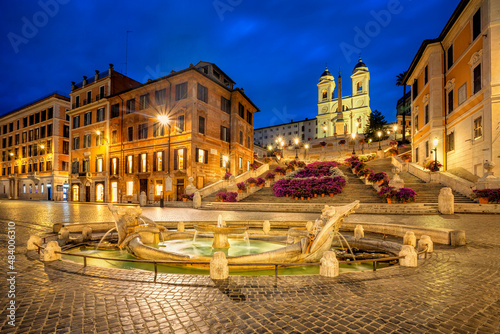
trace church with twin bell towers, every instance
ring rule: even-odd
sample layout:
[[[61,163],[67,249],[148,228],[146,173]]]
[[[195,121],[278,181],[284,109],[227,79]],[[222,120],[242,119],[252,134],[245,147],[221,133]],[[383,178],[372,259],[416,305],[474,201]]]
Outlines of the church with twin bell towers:
[[[371,112],[369,92],[369,86],[370,74],[368,68],[360,58],[354,68],[351,75],[352,95],[346,96],[342,96],[342,77],[339,69],[337,95],[335,92],[336,85],[334,77],[327,67],[319,79],[318,88],[318,113],[317,120],[318,138],[334,136],[349,136],[353,133],[362,134],[368,123]]]

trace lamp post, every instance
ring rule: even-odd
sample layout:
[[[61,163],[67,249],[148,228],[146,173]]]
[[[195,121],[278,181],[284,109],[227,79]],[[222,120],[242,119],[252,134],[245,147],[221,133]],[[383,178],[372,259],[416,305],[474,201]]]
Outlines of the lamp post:
[[[356,132],[354,132],[351,134],[353,141],[353,148],[352,155],[355,155],[356,154],[355,149],[355,142]]]
[[[295,159],[298,159],[298,150],[299,146],[298,148],[299,139],[297,138],[294,139],[296,154]]]
[[[380,144],[382,132],[380,131],[379,130],[377,134],[379,138],[379,146],[378,150],[381,150],[381,145]]]
[[[272,151],[273,147],[270,143],[267,148],[269,152],[270,153],[268,153],[270,157],[272,155]]]
[[[304,160],[306,160],[307,156],[307,151],[309,148],[309,144],[305,144],[304,147]]]
[[[398,126],[396,125],[395,124],[393,128],[394,130],[394,136],[395,134],[394,140],[396,140],[397,130]]]
[[[323,127],[324,134],[324,138],[326,138],[327,134],[326,136],[326,133],[328,129],[327,125],[325,124]]]
[[[437,151],[438,139],[436,136],[433,141],[434,147],[435,161],[434,161],[435,163],[434,168],[438,170],[437,163]]]
[[[163,126],[167,125],[168,127],[168,143],[167,162],[167,172],[169,176],[170,174],[170,158],[171,138],[171,125],[169,121],[169,119],[167,115],[159,115],[157,119]]]

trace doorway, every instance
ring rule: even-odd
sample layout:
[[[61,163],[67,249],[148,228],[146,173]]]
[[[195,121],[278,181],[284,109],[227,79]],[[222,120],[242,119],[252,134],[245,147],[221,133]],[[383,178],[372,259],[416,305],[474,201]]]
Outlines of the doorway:
[[[111,191],[111,202],[117,202],[118,200],[118,191],[117,182],[112,182],[111,185],[112,190]]]
[[[47,198],[49,201],[52,200],[51,195],[51,186],[49,183],[47,186]]]
[[[176,188],[176,195],[177,201],[182,201],[182,197],[181,197],[184,193],[184,179],[177,179]]]
[[[85,192],[86,192],[85,196],[86,200],[84,201],[89,202],[90,202],[90,186],[88,185],[86,185],[86,188]]]
[[[141,179],[139,180],[140,182],[140,186],[139,195],[144,191],[147,196],[148,194],[147,189],[148,179]]]
[[[79,201],[79,186],[77,185],[73,185],[72,188],[72,201],[77,202]]]
[[[103,183],[97,183],[96,186],[96,202],[103,202],[104,200],[104,187]]]

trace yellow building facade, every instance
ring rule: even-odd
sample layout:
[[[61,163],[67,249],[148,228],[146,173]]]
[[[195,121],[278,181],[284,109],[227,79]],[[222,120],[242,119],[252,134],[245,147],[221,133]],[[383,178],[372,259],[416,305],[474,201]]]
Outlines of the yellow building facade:
[[[500,53],[500,2],[491,0],[463,0],[459,4],[438,38],[424,41],[412,62],[404,80],[411,88],[412,151],[413,161],[421,165],[436,158],[442,164],[444,169],[463,168],[479,177],[483,175],[483,165],[486,161],[494,162],[499,169],[500,144],[498,140],[500,133]]]

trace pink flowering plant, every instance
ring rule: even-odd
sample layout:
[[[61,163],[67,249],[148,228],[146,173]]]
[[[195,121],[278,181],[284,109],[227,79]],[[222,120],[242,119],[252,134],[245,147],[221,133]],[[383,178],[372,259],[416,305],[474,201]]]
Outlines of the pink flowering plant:
[[[266,183],[265,182],[264,178],[260,177],[256,179],[256,185],[258,186],[262,186]]]
[[[377,182],[382,181],[387,179],[388,180],[387,174],[384,172],[375,173],[373,172],[368,175],[368,181],[373,182]]]
[[[237,183],[237,186],[238,190],[244,191],[247,190],[247,187],[245,183],[243,182],[239,182],[241,183]]]
[[[280,167],[276,167],[273,171],[274,171],[274,173],[282,175],[285,175],[286,174],[286,170],[284,168]]]
[[[360,177],[365,177],[372,173],[373,171],[372,169],[368,168],[364,168],[360,169],[357,173],[357,176]]]
[[[439,171],[440,167],[444,166],[438,161],[430,160],[424,166],[424,168],[429,170],[432,172],[434,172]]]
[[[394,197],[394,200],[398,202],[414,202],[416,198],[417,194],[416,193],[413,189],[404,187],[399,189],[396,193]]]
[[[270,172],[267,175],[266,173],[265,179],[271,181],[273,181],[275,178],[275,174]]]
[[[248,184],[256,184],[257,182],[257,180],[255,178],[251,177],[247,179],[246,182]]]
[[[232,175],[230,172],[226,172],[223,178],[225,179],[223,180],[229,180]]]
[[[495,188],[497,189],[491,189],[473,190],[473,196],[476,198],[487,198],[489,203],[499,203],[500,201],[500,188]]]

